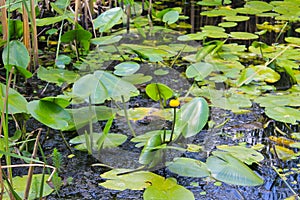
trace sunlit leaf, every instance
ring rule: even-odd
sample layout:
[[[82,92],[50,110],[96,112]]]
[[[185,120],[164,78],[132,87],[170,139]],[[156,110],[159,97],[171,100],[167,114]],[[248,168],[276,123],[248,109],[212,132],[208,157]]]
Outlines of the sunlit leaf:
[[[130,173],[123,175],[119,175],[118,177],[118,174],[126,172],[131,171],[130,169],[114,169],[112,170],[100,175],[102,178],[109,179],[102,183],[100,183],[100,185],[106,188],[123,191],[123,190],[127,189],[136,190],[143,190],[143,189],[148,187],[152,184],[159,184],[164,181],[164,177],[155,174],[151,172],[141,171]]]
[[[252,171],[249,167],[239,160],[231,155],[232,154],[222,152],[214,151],[214,156],[210,156],[207,160],[207,168],[211,171],[211,175],[216,179],[226,183],[235,185],[252,186],[257,186],[263,184],[263,179],[261,178]]]
[[[235,146],[221,145],[216,147],[219,149],[225,151],[229,153],[233,156],[244,162],[249,165],[250,165],[253,163],[257,163],[263,160],[264,158],[264,156],[260,153],[251,148],[249,148],[241,146]]]
[[[246,40],[250,40],[259,38],[258,37],[258,36],[254,34],[246,32],[230,32],[230,36],[235,39]]]
[[[162,150],[155,150],[153,149],[161,145],[162,143],[161,135],[155,135],[148,139],[148,140],[143,149],[140,155],[139,159],[139,163],[140,163],[143,165],[149,165],[149,167],[153,167],[155,166],[161,161],[162,157]]]
[[[133,74],[128,76],[122,77],[123,80],[129,82],[133,84],[140,84],[148,82],[152,80],[152,77],[147,75],[145,76],[144,74],[140,73],[135,73],[137,74]]]
[[[168,24],[172,24],[176,22],[179,18],[179,12],[177,11],[172,10],[170,11],[165,14],[164,14],[163,18],[163,22],[167,23]]]
[[[119,42],[122,38],[123,37],[118,35],[118,36],[111,35],[113,36],[105,36],[97,38],[95,38],[91,39],[91,43],[97,45],[106,45],[115,43]]]
[[[140,66],[138,63],[130,61],[126,62],[123,62],[115,66],[115,69],[114,74],[115,74],[119,76],[126,76],[134,74],[135,72],[139,70]]]
[[[201,81],[205,79],[213,70],[213,65],[209,64],[211,63],[197,62],[199,63],[195,63],[189,66],[186,71],[186,76],[189,78],[195,78],[196,81]]]
[[[175,158],[173,162],[169,162],[167,165],[167,168],[172,172],[177,174],[181,176],[193,177],[197,177],[201,178],[202,177],[206,177],[210,175],[205,163],[201,162],[201,161],[189,158]]]
[[[182,106],[178,112],[177,111],[177,116],[175,126],[175,132],[179,134],[181,134],[186,138],[193,136],[200,132],[207,122],[209,114],[209,108],[207,103],[205,99],[200,97],[197,97],[192,100],[188,103]]]
[[[300,121],[300,112],[298,109],[287,107],[285,107],[281,106],[283,107],[266,107],[265,110],[266,115],[271,118],[277,121],[283,122],[286,123],[296,124],[297,121]]]
[[[66,82],[67,84],[74,83],[79,77],[79,75],[73,71],[61,69],[47,69],[43,67],[39,67],[37,74],[38,78],[39,78],[42,80],[53,83],[60,84],[60,85]]]
[[[153,183],[148,187],[146,189],[143,195],[144,200],[183,200],[181,199],[189,200],[193,200],[195,199],[193,193],[184,187],[180,185],[178,185],[176,179],[172,178],[167,178],[162,182],[158,184],[157,183]]]

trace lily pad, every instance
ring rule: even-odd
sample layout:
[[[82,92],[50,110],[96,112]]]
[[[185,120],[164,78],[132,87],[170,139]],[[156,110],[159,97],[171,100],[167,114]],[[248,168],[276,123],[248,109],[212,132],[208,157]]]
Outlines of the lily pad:
[[[259,38],[258,37],[258,36],[254,34],[246,32],[230,32],[230,36],[235,39],[246,40],[250,40]]]
[[[241,146],[235,146],[221,145],[216,147],[219,149],[228,152],[233,156],[244,162],[248,165],[250,165],[254,163],[257,163],[263,160],[264,158],[264,156],[260,153],[251,148],[249,148]]]
[[[122,144],[127,140],[127,136],[122,134],[110,133],[104,138],[103,148],[113,148],[118,146]],[[69,141],[71,143],[69,144],[74,144],[76,145],[75,148],[82,151],[87,150],[87,148],[86,135],[83,134],[76,137],[75,137]],[[98,147],[97,145],[97,141],[99,140],[102,135],[102,133],[92,133],[93,143],[92,147]],[[92,136],[88,135],[88,139],[89,138]]]
[[[237,15],[233,16],[227,16],[222,18],[226,20],[226,21],[237,22],[246,21],[250,19],[250,17],[246,16],[240,16]]]
[[[163,18],[163,22],[167,23],[169,25],[175,23],[177,20],[178,22],[179,16],[179,12],[174,10],[172,10],[170,11],[165,14],[164,14]]]
[[[58,84],[60,85],[64,83],[66,83],[70,84],[75,82],[79,77],[80,76],[76,73],[72,71],[61,69],[47,69],[43,67],[39,67],[37,74],[38,78],[45,81]]]
[[[114,74],[118,75],[119,76],[126,76],[131,75],[138,71],[140,69],[140,65],[139,64],[135,62],[130,61],[128,62],[124,62],[119,64],[115,66],[115,69]]]
[[[213,70],[213,65],[209,64],[211,63],[197,62],[199,63],[195,63],[189,66],[186,71],[186,76],[189,78],[195,78],[196,81],[201,81],[205,79]]]
[[[42,180],[43,174],[34,174],[32,178],[31,187],[29,193],[29,195],[28,200],[33,200],[39,198],[40,192],[40,187]],[[24,196],[24,191],[25,191],[28,179],[28,177],[29,176],[25,175],[21,177],[19,176],[13,177],[14,189],[14,190],[23,200]],[[45,197],[49,195],[54,191],[46,182],[50,175],[46,174],[44,176],[44,181],[43,186],[44,184],[43,191],[43,195],[41,196]],[[3,199],[10,199],[9,195],[7,193],[5,189]],[[5,183],[4,183],[5,185],[7,184]]]
[[[153,183],[148,187],[146,189],[143,195],[144,200],[183,200],[181,199],[189,200],[193,200],[195,199],[193,193],[184,187],[180,185],[178,185],[176,179],[172,178],[167,178],[162,182],[158,184],[157,183]]]
[[[122,36],[118,36],[120,35],[116,36],[105,36],[97,38],[95,38],[91,39],[91,43],[97,45],[104,45],[113,44],[119,42],[122,38]]]
[[[207,166],[209,170],[210,170],[213,177],[218,180],[229,184],[247,186],[257,186],[263,184],[264,180],[257,175],[246,165],[238,159],[231,155],[232,154],[222,152],[214,151],[214,156],[210,156],[207,160]]]
[[[298,109],[287,107],[266,107],[265,110],[266,115],[271,118],[277,121],[283,122],[286,123],[297,124],[297,121],[300,121],[300,112]]]
[[[119,175],[118,174],[126,172],[131,171],[131,169],[114,169],[112,170],[100,175],[102,178],[109,179],[104,182],[99,184],[102,186],[109,189],[118,190],[122,191],[126,189],[137,190],[142,190],[148,187],[152,184],[159,184],[163,182],[164,181],[164,177],[158,175],[151,172],[144,171],[140,171],[117,176]]]
[[[132,84],[142,84],[148,82],[152,80],[152,77],[147,75],[145,76],[144,74],[140,73],[135,73],[137,74],[133,74],[128,76],[122,77],[122,81],[123,80]]]
[[[198,178],[206,177],[210,175],[210,173],[207,168],[205,163],[201,162],[201,161],[189,158],[175,158],[173,162],[171,162],[167,163],[167,168],[172,172],[177,174],[181,176],[194,177],[200,177]]]

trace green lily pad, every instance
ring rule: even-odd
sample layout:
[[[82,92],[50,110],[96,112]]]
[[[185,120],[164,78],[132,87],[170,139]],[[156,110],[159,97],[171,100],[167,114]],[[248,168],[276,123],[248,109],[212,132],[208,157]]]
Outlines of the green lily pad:
[[[283,122],[286,123],[296,124],[298,120],[299,122],[300,120],[300,112],[298,109],[287,107],[266,107],[265,110],[266,115],[271,118],[277,121]]]
[[[167,163],[167,168],[172,172],[177,174],[181,176],[194,177],[200,177],[198,178],[206,177],[210,175],[210,173],[207,168],[205,163],[201,162],[201,161],[189,158],[175,158],[173,162],[171,162]]]
[[[103,147],[104,148],[113,148],[118,146],[122,144],[127,140],[127,136],[122,134],[108,133],[104,140]],[[75,148],[82,151],[87,150],[87,148],[86,135],[83,134],[69,140],[70,144],[74,144],[76,145]],[[92,146],[97,148],[97,142],[100,138],[102,135],[102,133],[92,133],[93,143],[93,145]],[[89,138],[92,136],[88,135],[88,139]]]
[[[210,171],[211,171],[211,175],[216,179],[218,180],[229,184],[247,186],[257,186],[263,184],[264,180],[257,175],[246,165],[238,159],[228,153],[215,151],[213,156],[210,156],[207,160],[207,166]]]
[[[39,198],[40,192],[40,187],[42,180],[43,174],[34,174],[32,178],[31,187],[29,193],[29,195],[28,200],[33,200]],[[28,179],[28,177],[29,176],[25,175],[21,177],[19,176],[13,177],[13,187],[15,192],[23,199],[24,197],[24,191],[25,191]],[[44,181],[43,186],[44,184],[43,191],[43,195],[41,196],[45,197],[49,195],[54,191],[46,182],[48,180],[49,176],[50,175],[46,174],[44,176]],[[4,192],[3,199],[11,199],[5,189]],[[3,184],[7,185],[6,183]]]
[[[15,90],[11,88],[9,88],[8,93],[8,113],[11,114],[23,113],[27,113],[27,100],[19,93]],[[0,109],[1,113],[4,106],[4,100],[6,96],[6,85],[0,83]]]
[[[216,147],[219,149],[228,152],[233,156],[244,162],[248,165],[252,165],[250,164],[261,162],[264,158],[264,156],[260,153],[251,148],[249,148],[241,146],[235,146],[221,145]]]
[[[114,74],[118,75],[119,76],[126,76],[131,75],[138,71],[140,69],[140,65],[139,64],[135,62],[130,61],[128,62],[124,62],[119,64],[115,66],[115,69]]]
[[[147,75],[145,76],[144,74],[140,73],[135,73],[137,74],[133,74],[128,76],[122,77],[122,81],[123,80],[132,84],[142,84],[148,82],[152,80],[152,77]]]
[[[197,32],[199,33],[188,34],[180,36],[177,38],[179,41],[184,41],[199,40],[203,40],[206,36],[207,35],[203,32]]]
[[[91,39],[91,43],[97,45],[106,45],[115,43],[119,42],[122,38],[122,36],[118,36],[120,35],[116,36],[105,36],[97,38],[95,38]]]
[[[286,37],[284,38],[286,42],[298,45],[300,45],[300,38],[296,37]]]
[[[226,28],[234,27],[238,25],[236,22],[221,22],[223,23],[219,23],[218,26],[220,26]]]
[[[235,39],[246,40],[250,40],[259,38],[258,37],[258,36],[254,34],[246,32],[230,32],[230,36]]]
[[[107,99],[109,98],[108,92],[104,85],[99,81],[98,77],[92,74],[87,74],[76,81],[73,86],[73,90],[72,92],[74,96],[83,99],[87,102],[91,101],[92,104],[98,104],[102,103]]]
[[[151,172],[144,171],[140,171],[117,176],[119,175],[118,174],[126,172],[131,171],[131,169],[114,169],[112,170],[100,175],[102,178],[109,179],[104,182],[99,184],[102,186],[110,189],[122,191],[126,189],[137,190],[142,190],[148,187],[152,184],[159,184],[163,182],[165,180],[164,177],[158,175]]]
[[[222,18],[225,19],[227,21],[237,22],[246,21],[250,19],[250,17],[246,16],[241,16],[235,15],[237,16],[227,16]]]
[[[171,24],[176,23],[174,22],[178,21],[179,17],[179,12],[174,10],[172,10],[170,11],[165,14],[164,15],[162,20],[164,20],[162,21],[170,25]]]
[[[172,178],[167,178],[162,182],[158,184],[156,183],[150,185],[152,186],[147,187],[143,195],[144,200],[171,200],[183,200],[181,199],[189,200],[193,200],[195,199],[193,193],[184,187],[180,185],[178,185],[176,179]]]
[[[58,84],[60,85],[64,83],[66,83],[70,84],[75,82],[79,77],[80,76],[76,73],[72,71],[61,69],[47,69],[43,67],[39,67],[37,74],[38,78],[45,81]]]
[[[189,66],[186,71],[186,76],[189,78],[195,78],[196,81],[201,81],[205,79],[213,70],[213,65],[209,64],[211,63],[197,62],[199,63],[195,63]]]

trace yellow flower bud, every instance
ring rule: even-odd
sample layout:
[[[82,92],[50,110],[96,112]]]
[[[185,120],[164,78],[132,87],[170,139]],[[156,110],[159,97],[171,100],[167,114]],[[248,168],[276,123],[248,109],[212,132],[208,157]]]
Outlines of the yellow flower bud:
[[[180,105],[180,101],[177,99],[172,99],[172,101],[171,99],[169,103],[170,107],[178,107]]]

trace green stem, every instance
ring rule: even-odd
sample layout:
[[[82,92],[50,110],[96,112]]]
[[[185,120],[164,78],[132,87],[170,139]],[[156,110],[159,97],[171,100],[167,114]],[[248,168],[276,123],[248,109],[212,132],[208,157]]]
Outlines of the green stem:
[[[90,113],[89,120],[89,128],[90,144],[90,150],[92,151],[93,147],[93,129],[92,114],[92,109],[91,104],[92,106],[91,100],[91,96],[89,96],[89,115]],[[93,152],[91,152],[89,152],[91,153]]]
[[[173,120],[171,133],[169,142],[171,142],[173,138],[175,126],[176,118],[176,107],[174,107],[174,109]]]
[[[131,125],[128,115],[126,106],[123,94],[121,97],[123,106],[123,108],[126,120],[129,128],[134,138],[135,136],[136,138],[136,134],[134,130]]]

